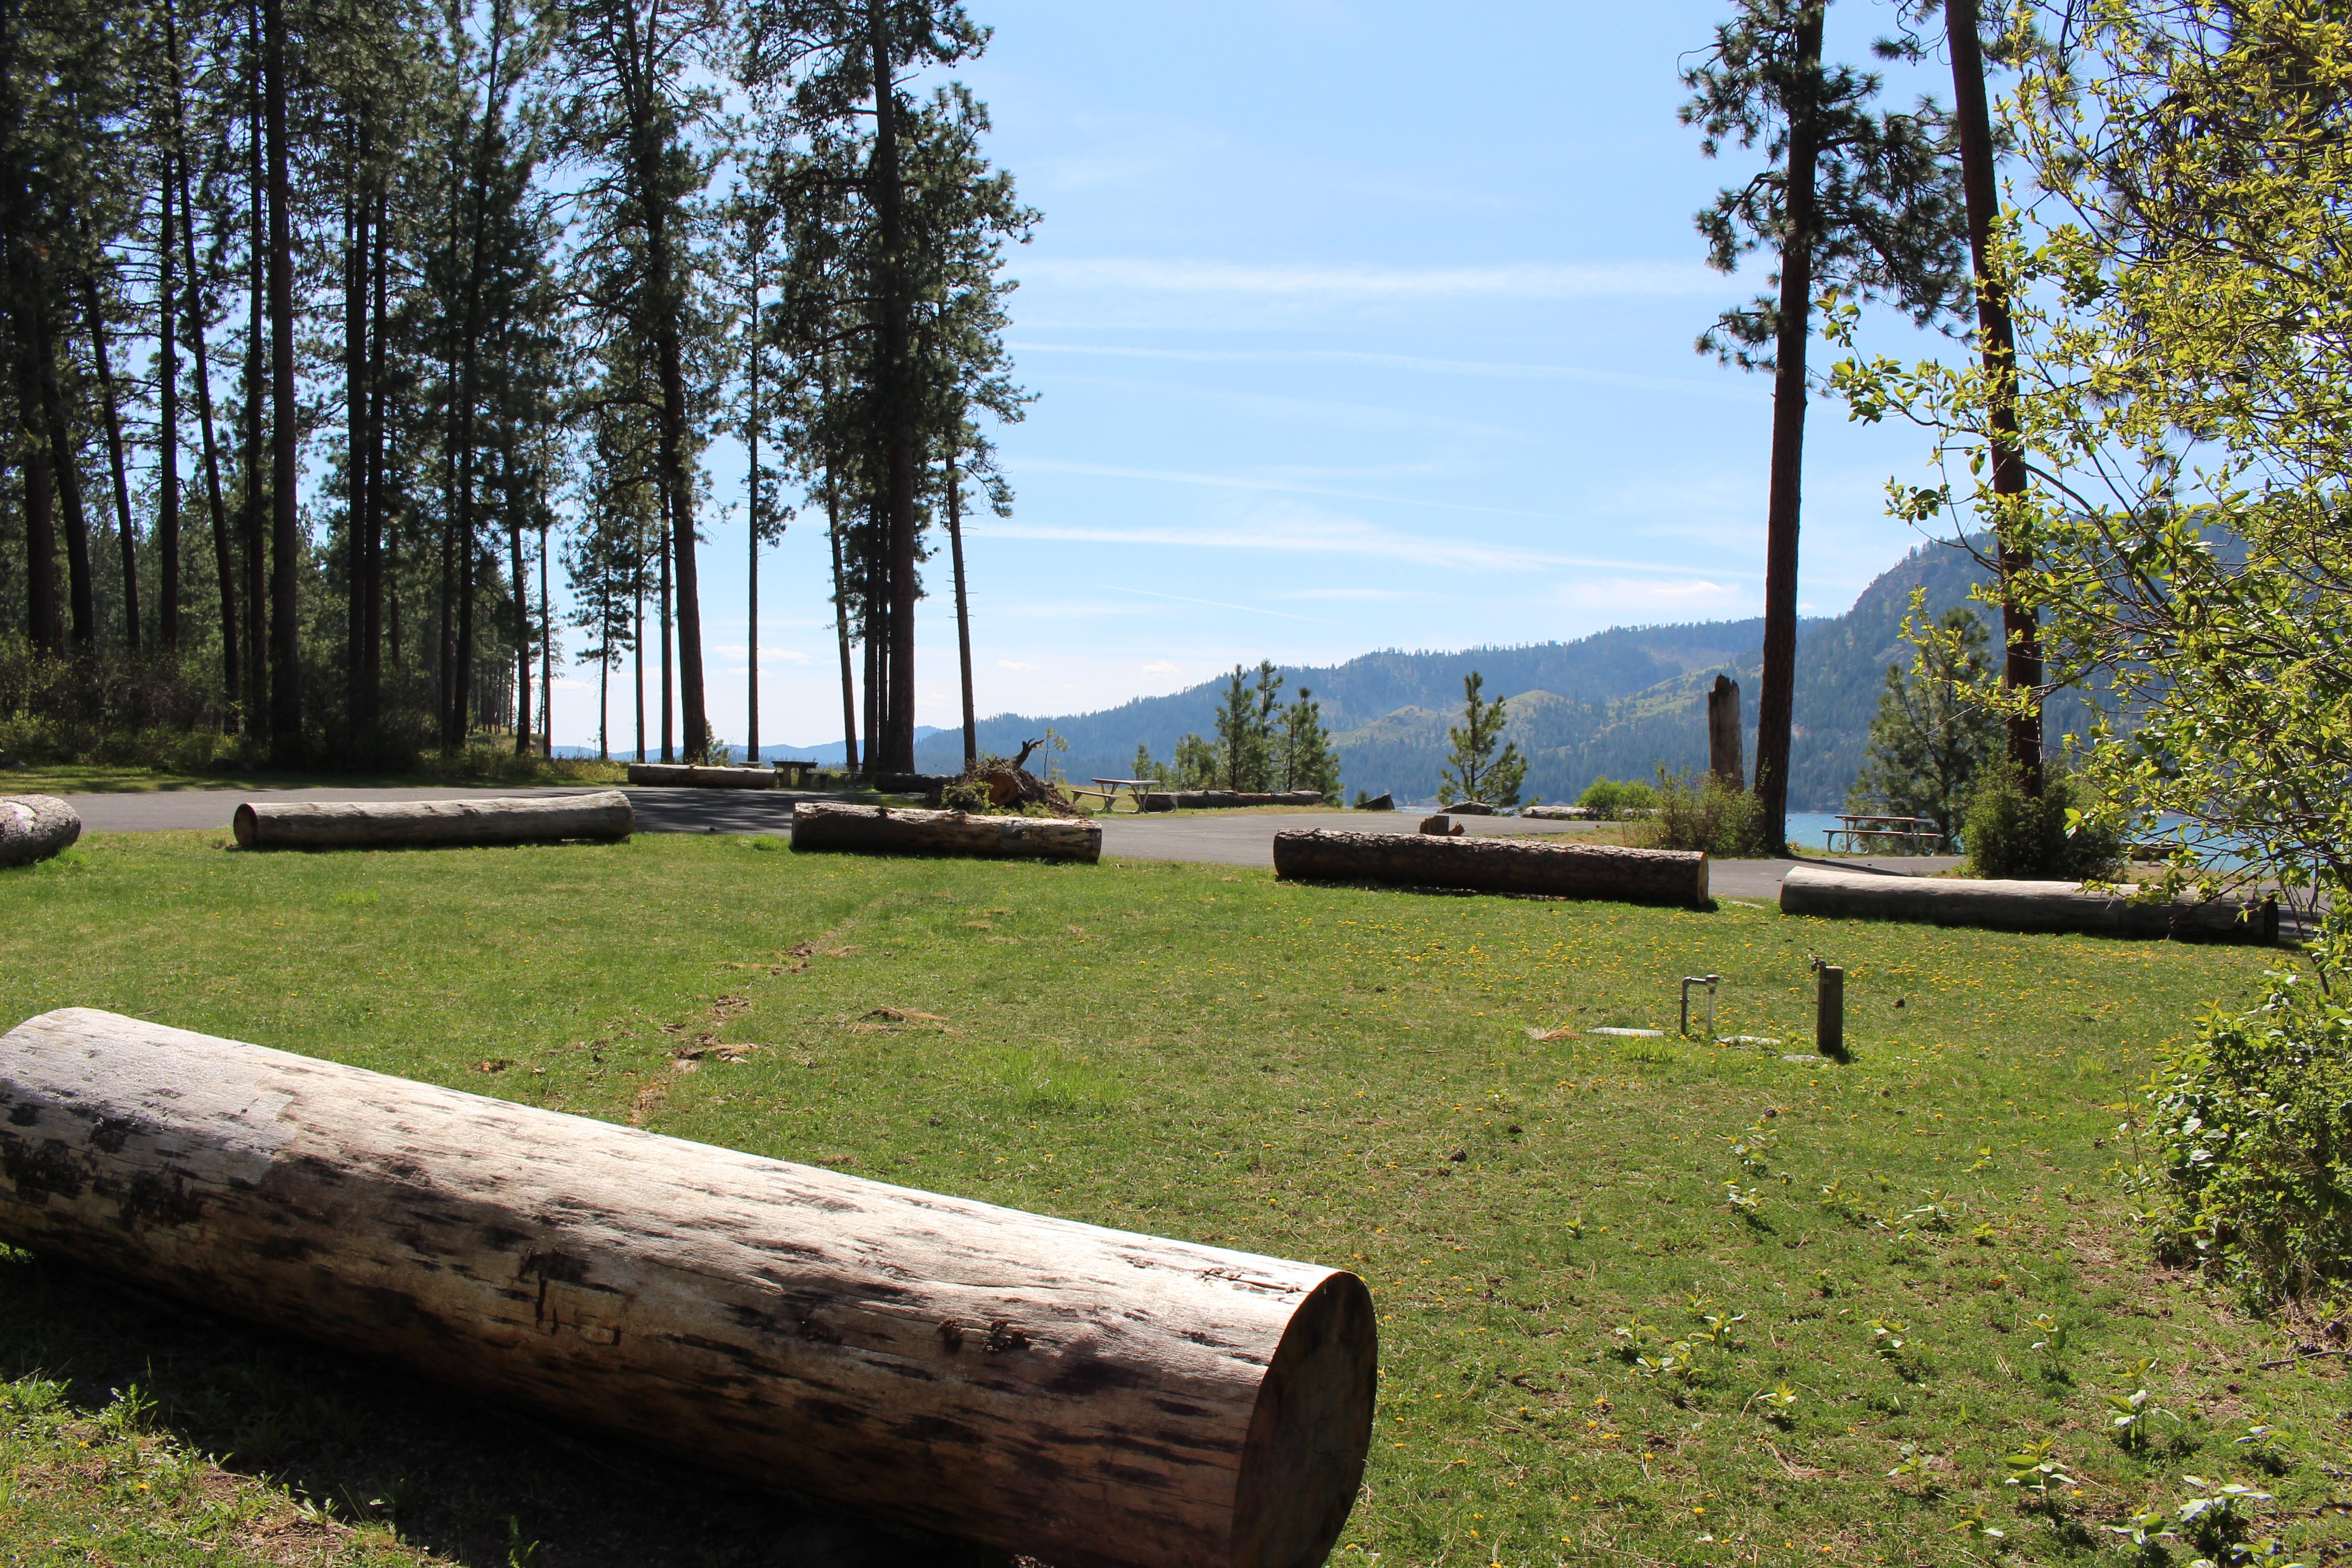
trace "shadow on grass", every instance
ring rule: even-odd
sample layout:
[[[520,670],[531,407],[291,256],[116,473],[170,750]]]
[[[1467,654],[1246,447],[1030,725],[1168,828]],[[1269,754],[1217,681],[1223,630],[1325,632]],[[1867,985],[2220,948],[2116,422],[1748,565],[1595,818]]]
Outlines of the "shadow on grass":
[[[705,1471],[583,1427],[576,1432],[475,1399],[386,1365],[330,1352],[142,1294],[106,1278],[0,1248],[0,1381],[37,1375],[67,1384],[69,1404],[93,1419],[134,1384],[155,1405],[143,1425],[206,1456],[226,1471],[287,1489],[340,1521],[391,1527],[404,1544],[472,1568],[1013,1568],[1016,1559],[965,1543],[896,1531]]]

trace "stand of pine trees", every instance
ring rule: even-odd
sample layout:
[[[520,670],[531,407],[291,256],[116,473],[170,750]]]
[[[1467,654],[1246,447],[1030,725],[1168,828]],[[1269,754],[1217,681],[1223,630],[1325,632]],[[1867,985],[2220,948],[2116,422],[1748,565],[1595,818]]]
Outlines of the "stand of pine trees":
[[[497,735],[519,751],[544,749],[561,640],[593,672],[608,752],[699,759],[737,716],[713,714],[705,685],[698,541],[709,513],[707,450],[730,435],[752,453],[752,558],[789,521],[792,486],[833,534],[837,599],[848,715],[859,714],[866,765],[912,768],[915,623],[929,537],[960,531],[969,505],[1010,506],[981,422],[1022,413],[1002,343],[1004,253],[1036,220],[981,153],[986,111],[956,86],[919,92],[917,76],[977,56],[988,35],[945,0],[769,0],[726,9],[690,0],[489,0],[472,9],[286,0],[0,0],[0,723],[20,746],[120,750],[140,734],[221,734],[281,762],[375,766]],[[569,581],[567,625],[555,626],[550,561]]]

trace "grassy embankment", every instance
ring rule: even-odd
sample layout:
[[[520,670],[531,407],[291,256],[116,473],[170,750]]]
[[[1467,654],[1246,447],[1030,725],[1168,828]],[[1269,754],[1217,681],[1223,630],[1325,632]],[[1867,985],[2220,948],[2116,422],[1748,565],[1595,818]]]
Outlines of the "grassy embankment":
[[[1027,1209],[1356,1268],[1382,1313],[1382,1394],[1370,1476],[1335,1562],[1756,1564],[2090,1561],[2103,1526],[2187,1496],[2183,1473],[2259,1484],[2300,1561],[2342,1560],[2345,1384],[2337,1359],[2293,1361],[2294,1339],[2147,1260],[2110,1175],[2147,1063],[2207,1002],[2241,1003],[2273,954],[1801,921],[1735,902],[1710,913],[1286,886],[1262,873],[1152,863],[1068,868],[794,857],[774,839],[642,837],[628,846],[394,854],[247,855],[192,834],[95,837],[47,867],[0,875],[0,1022],[82,1004]],[[787,1510],[604,1441],[488,1410],[380,1369],[205,1319],[19,1255],[0,1259],[0,1563],[781,1563]],[[1677,978],[1723,973],[1722,1033],[1782,1037],[1782,1047],[1528,1035],[1530,1028],[1673,1025]],[[1848,966],[1853,1066],[1787,1062],[1809,1032],[1808,949]],[[2074,1482],[2028,1514],[2001,1456],[2044,1439]],[[2130,1393],[2141,1356],[2159,1417],[2144,1448],[2111,1436],[2107,1394]],[[889,1024],[882,1006],[940,1015],[945,1025]],[[2234,1441],[2254,1424],[2280,1429],[2269,1450]],[[730,1063],[711,1040],[758,1047]]]

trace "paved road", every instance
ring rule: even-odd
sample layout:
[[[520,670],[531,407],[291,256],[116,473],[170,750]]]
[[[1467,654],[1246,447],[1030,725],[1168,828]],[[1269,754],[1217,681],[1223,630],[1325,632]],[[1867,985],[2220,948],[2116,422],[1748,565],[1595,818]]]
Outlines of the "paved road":
[[[1127,858],[1271,868],[1274,835],[1281,830],[1320,827],[1405,834],[1416,830],[1420,813],[1271,812],[1261,815],[1101,817],[1105,853]],[[245,800],[420,800],[592,793],[586,788],[457,786],[401,789],[220,789],[69,795],[88,832],[227,829],[236,805]],[[793,805],[800,800],[855,798],[811,792],[628,788],[642,831],[787,835]],[[1710,867],[1710,890],[1720,897],[1770,900],[1794,860],[1724,860]],[[1590,830],[1585,825],[1510,818],[1456,817],[1468,833],[1565,835]],[[1922,857],[1839,862],[1842,868],[1909,876],[1955,865],[1955,858]]]

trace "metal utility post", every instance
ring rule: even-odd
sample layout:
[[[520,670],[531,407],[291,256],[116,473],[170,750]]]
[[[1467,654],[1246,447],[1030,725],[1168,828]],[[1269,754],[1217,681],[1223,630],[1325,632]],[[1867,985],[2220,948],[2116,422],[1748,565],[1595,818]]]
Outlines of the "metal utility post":
[[[1703,985],[1706,989],[1706,1037],[1711,1040],[1715,1037],[1715,1009],[1717,988],[1721,978],[1718,973],[1702,976],[1685,976],[1681,983],[1681,1018],[1679,1033],[1686,1037],[1689,1033],[1690,995],[1693,985]]]

